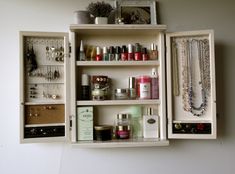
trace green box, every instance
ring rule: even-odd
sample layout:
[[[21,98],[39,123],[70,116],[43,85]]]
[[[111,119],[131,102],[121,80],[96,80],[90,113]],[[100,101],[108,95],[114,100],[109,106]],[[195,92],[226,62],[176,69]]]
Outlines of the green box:
[[[93,107],[89,106],[90,107],[77,107],[77,139],[80,140],[93,140]]]

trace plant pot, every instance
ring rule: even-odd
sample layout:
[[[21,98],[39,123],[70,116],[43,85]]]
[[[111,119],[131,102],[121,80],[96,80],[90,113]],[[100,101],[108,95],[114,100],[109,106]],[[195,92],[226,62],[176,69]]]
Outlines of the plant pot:
[[[89,24],[91,23],[91,19],[90,14],[88,11],[75,11],[74,14],[74,23],[77,24]]]
[[[95,20],[95,24],[107,24],[108,22],[108,18],[106,17],[96,17]]]

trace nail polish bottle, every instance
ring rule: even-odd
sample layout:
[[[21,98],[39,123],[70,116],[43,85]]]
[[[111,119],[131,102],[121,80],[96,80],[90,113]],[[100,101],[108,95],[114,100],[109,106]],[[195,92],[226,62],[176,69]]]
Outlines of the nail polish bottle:
[[[114,52],[114,48],[115,47],[111,46],[109,48],[109,61],[114,61],[115,59],[115,52],[114,54],[115,50]]]
[[[101,48],[100,47],[96,47],[96,61],[102,61],[102,59]]]
[[[158,55],[157,46],[153,43],[152,42],[150,49],[150,53],[149,54],[150,60],[158,60]]]
[[[121,60],[121,48],[118,46],[116,46],[115,49],[115,60],[117,61]]]
[[[84,51],[83,41],[81,40],[80,46],[79,59],[81,61],[85,61],[86,59]]]
[[[128,44],[128,61],[130,61],[134,60],[134,57],[133,48],[132,44]]]
[[[103,47],[103,59],[104,61],[108,61],[109,59],[108,51],[107,47]]]
[[[147,115],[143,115],[143,137],[146,138],[159,138],[159,116],[155,115],[153,115],[153,109],[150,107],[151,108],[147,108]]]
[[[90,87],[89,83],[90,85],[89,75],[87,74],[82,74],[81,81],[81,100],[90,100]]]
[[[128,55],[127,48],[124,44],[122,47],[121,54],[121,60],[123,61],[127,61],[128,59]]]
[[[141,47],[139,43],[137,43],[136,42],[135,47],[134,60],[137,61],[138,61],[142,60],[141,49]]]
[[[152,94],[151,98],[154,99],[159,99],[159,77],[157,73],[157,69],[156,68],[152,68],[151,83],[151,96]]]
[[[142,60],[144,61],[149,60],[149,57],[147,53],[147,48],[143,47],[145,48],[142,48]]]

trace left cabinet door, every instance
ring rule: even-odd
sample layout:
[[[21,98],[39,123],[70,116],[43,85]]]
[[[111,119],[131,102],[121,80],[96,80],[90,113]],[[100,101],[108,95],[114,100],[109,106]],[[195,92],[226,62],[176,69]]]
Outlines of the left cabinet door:
[[[20,142],[23,143],[46,142],[55,142],[68,140],[69,136],[69,117],[70,113],[69,94],[68,87],[70,74],[69,73],[69,63],[70,65],[69,56],[68,33],[54,32],[34,32],[20,31],[19,35],[20,37],[20,112]]]

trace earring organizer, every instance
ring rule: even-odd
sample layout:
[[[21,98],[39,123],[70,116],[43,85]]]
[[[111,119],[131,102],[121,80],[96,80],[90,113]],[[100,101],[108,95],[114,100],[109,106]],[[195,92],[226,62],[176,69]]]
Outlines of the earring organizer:
[[[216,107],[215,84],[215,75],[214,54],[213,31],[204,31],[202,32],[172,33],[167,36],[167,45],[169,45],[167,52],[167,67],[168,71],[167,78],[168,87],[167,91],[168,97],[168,116],[169,124],[168,135],[172,138],[214,138],[216,135]]]
[[[67,108],[66,99],[67,95],[65,83],[66,79],[66,55],[67,46],[64,35],[61,33],[41,33],[21,32],[21,65],[23,69],[21,73],[22,78],[21,87],[21,99],[22,111],[21,124],[23,124],[22,135],[23,135],[22,139],[44,137],[42,138],[51,137],[65,137],[65,132],[66,112]]]

